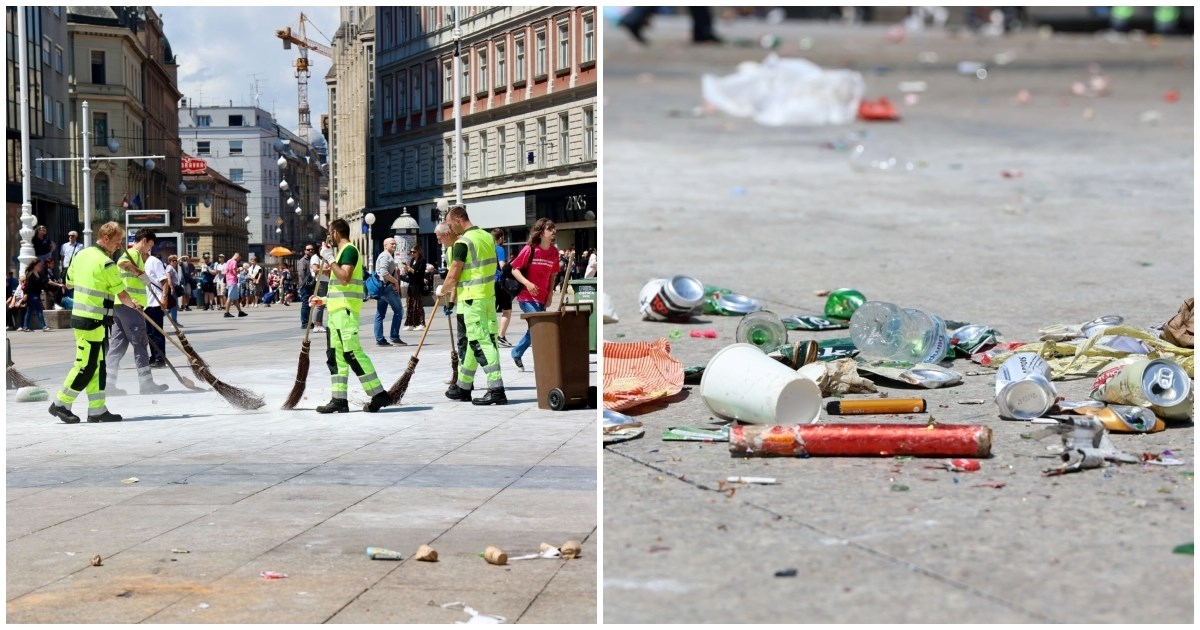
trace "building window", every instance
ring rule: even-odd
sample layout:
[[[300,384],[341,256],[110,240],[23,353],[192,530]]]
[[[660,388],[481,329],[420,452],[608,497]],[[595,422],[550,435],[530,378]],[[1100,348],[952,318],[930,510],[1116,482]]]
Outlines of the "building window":
[[[506,170],[506,154],[507,150],[506,141],[506,128],[502,126],[497,129],[497,159],[496,163],[497,167],[497,175],[504,175]]]
[[[526,56],[525,41],[523,37],[517,37],[514,41],[515,52],[514,61],[514,83],[523,83],[525,80],[526,66]]]
[[[243,140],[230,140],[229,143],[229,155],[243,155]]]
[[[535,66],[535,80],[544,79],[547,73],[547,36],[546,32],[543,28],[536,33]]]
[[[199,115],[197,118],[197,127],[211,127],[212,123],[212,119],[210,115]]]
[[[426,107],[434,107],[437,103],[437,90],[438,80],[435,66],[430,66],[426,69],[427,81]]]
[[[52,125],[54,122],[54,101],[49,95],[43,95],[43,104],[44,120],[47,125]]]
[[[396,98],[396,113],[398,118],[403,118],[407,113],[408,92],[407,85],[407,71],[400,71],[396,78],[397,82],[395,98]]]
[[[57,73],[62,74],[64,71],[64,52],[63,47],[55,46],[54,55],[54,67]]]
[[[56,126],[60,129],[65,129],[65,108],[63,102],[55,102]]]
[[[383,86],[382,111],[382,117],[385,124],[390,123],[393,118],[392,101],[392,77],[384,77]]]
[[[568,68],[570,52],[569,47],[569,23],[565,18],[557,23],[557,60],[556,69],[561,70]]]
[[[462,138],[462,148],[461,146],[462,163],[463,167],[467,169],[467,173],[462,173],[462,180],[465,181],[470,178],[470,137],[464,135]]]
[[[461,66],[461,74],[459,88],[461,97],[465,97],[469,94],[470,84],[469,80],[470,70],[470,56],[469,53],[462,56],[460,60]]]
[[[546,164],[545,158],[547,142],[547,122],[545,117],[539,117],[537,120],[537,138],[538,144],[537,165],[540,168],[544,168]]]
[[[584,109],[584,160],[593,160],[595,147],[594,116],[594,110],[590,107]]]
[[[206,156],[211,155],[211,141],[197,141],[197,154]]]
[[[502,42],[495,43],[496,55],[496,63],[495,86],[498,90],[507,87],[506,62],[506,45]]]
[[[56,179],[57,183],[61,185],[65,185],[66,181],[66,162],[55,162],[56,168]]]
[[[479,156],[480,170],[480,178],[487,178],[488,174],[488,161],[487,157],[488,151],[488,135],[486,131],[481,131],[479,135],[480,140],[479,144],[480,158]]]
[[[244,125],[244,115],[229,115],[228,120],[228,126],[233,127],[240,127]]]
[[[191,258],[199,258],[198,250],[199,236],[189,236],[185,236],[185,255]]]
[[[583,16],[583,38],[582,57],[581,61],[585,63],[594,61],[596,57],[595,50],[595,25],[594,14],[587,14]]]
[[[43,37],[42,46],[42,61],[44,65],[51,65],[52,61],[52,56],[53,42],[47,37]]]
[[[230,168],[230,180],[237,183],[244,183],[244,169],[238,168]]]
[[[443,94],[443,102],[451,101],[453,93],[453,59],[444,62],[443,75],[444,75]]]
[[[198,197],[189,194],[185,199],[184,219],[198,219]]]
[[[413,72],[412,81],[412,89],[411,108],[414,113],[421,111],[423,102],[422,100],[421,81],[422,70],[419,68]]]
[[[453,139],[445,139],[444,145],[443,176],[446,181],[454,181],[454,160]]]
[[[567,164],[569,156],[569,114],[565,112],[559,115],[559,164]]]
[[[92,141],[94,146],[106,146],[108,138],[108,121],[106,113],[92,113],[93,137]]]
[[[488,82],[489,72],[487,64],[488,60],[486,46],[479,48],[478,53],[477,92],[485,92],[488,88]]]
[[[90,52],[91,62],[91,82],[95,84],[106,84],[105,61],[105,52],[94,50]]]
[[[516,125],[517,132],[518,152],[518,158],[517,162],[518,172],[524,172],[526,169],[526,163],[531,164],[532,160],[528,154],[527,148],[526,131],[526,126],[524,122],[518,122]]]
[[[102,173],[96,176],[95,180],[94,189],[95,195],[93,201],[94,210],[101,216],[108,217],[107,210],[111,206],[110,195],[110,184],[108,176]]]

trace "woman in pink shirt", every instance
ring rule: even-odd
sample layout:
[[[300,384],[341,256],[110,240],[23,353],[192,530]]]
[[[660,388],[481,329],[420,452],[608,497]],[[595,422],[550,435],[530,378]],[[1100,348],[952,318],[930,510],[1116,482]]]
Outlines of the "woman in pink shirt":
[[[554,245],[556,225],[549,218],[540,218],[534,225],[526,245],[512,262],[512,276],[525,287],[516,298],[522,313],[544,312],[552,294],[551,284],[560,267],[559,251]],[[514,346],[511,355],[518,368],[524,371],[524,366],[521,358],[531,344],[531,336],[528,330]]]
[[[235,252],[225,265],[224,273],[226,281],[227,293],[227,299],[225,307],[225,317],[230,318],[234,317],[230,312],[230,307],[236,305],[238,312],[237,317],[242,317],[247,315],[243,310],[241,304],[241,293],[238,281],[238,271],[240,267],[240,253]]]

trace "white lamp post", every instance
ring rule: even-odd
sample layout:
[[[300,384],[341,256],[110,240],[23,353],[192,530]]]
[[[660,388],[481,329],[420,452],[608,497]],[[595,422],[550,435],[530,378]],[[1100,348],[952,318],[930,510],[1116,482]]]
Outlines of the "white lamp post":
[[[31,240],[35,233],[33,228],[36,218],[32,216],[30,150],[27,55],[26,22],[26,11],[20,6],[17,11],[19,38],[20,108],[22,176],[22,199],[20,219],[22,226],[19,230],[21,243],[18,259],[20,263],[19,275],[23,276],[27,267],[37,258]]]
[[[364,217],[364,221],[367,226],[367,235],[368,265],[367,267],[368,271],[373,273],[373,261],[374,263],[373,252],[372,227],[376,219],[375,215],[372,213],[367,213]]]

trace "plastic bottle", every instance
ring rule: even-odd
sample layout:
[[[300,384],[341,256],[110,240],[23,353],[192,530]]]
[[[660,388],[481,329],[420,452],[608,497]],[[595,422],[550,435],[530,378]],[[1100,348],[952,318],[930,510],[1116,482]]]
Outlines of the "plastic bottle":
[[[770,311],[761,310],[756,312],[745,315],[739,324],[735,334],[738,343],[746,343],[756,346],[765,353],[769,353],[787,342],[787,330],[779,316]]]
[[[864,304],[855,311],[850,321],[850,335],[862,358],[902,361],[912,363],[938,363],[945,357],[949,344],[946,326],[943,320],[937,316],[915,309],[903,309],[891,303],[872,301]]]

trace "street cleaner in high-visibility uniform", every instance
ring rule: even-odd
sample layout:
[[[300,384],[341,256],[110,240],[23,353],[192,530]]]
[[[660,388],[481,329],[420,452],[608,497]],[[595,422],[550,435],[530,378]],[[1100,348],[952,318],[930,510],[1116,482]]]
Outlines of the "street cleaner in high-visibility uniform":
[[[113,321],[113,305],[117,300],[136,313],[142,308],[126,291],[116,264],[111,257],[123,244],[125,232],[117,222],[109,222],[100,227],[96,244],[82,250],[73,257],[69,273],[74,292],[71,319],[76,345],[76,354],[73,366],[49,410],[51,414],[65,423],[77,423],[81,420],[70,409],[79,394],[86,391],[88,402],[88,422],[121,422],[122,417],[109,411],[105,401],[106,365],[105,357],[108,343],[108,333]]]
[[[456,309],[466,329],[468,351],[462,353],[457,380],[445,393],[449,399],[459,401],[470,401],[477,405],[507,404],[497,347],[498,327],[496,315],[495,274],[497,263],[495,243],[491,234],[472,224],[464,206],[455,204],[448,212],[446,222],[459,237],[454,244],[451,263],[444,283],[438,287],[436,293],[440,298],[456,290]],[[487,384],[487,394],[472,401],[471,392],[474,388],[475,373],[479,367],[483,368]],[[483,356],[482,362],[477,355]]]
[[[112,342],[105,360],[108,372],[107,382],[110,393],[116,397],[127,393],[117,387],[119,365],[128,348],[132,345],[139,382],[139,394],[159,393],[168,389],[168,385],[155,383],[151,373],[148,329],[149,324],[139,311],[145,310],[148,305],[147,285],[150,281],[145,269],[146,261],[156,243],[156,234],[150,228],[141,228],[134,234],[134,244],[117,257],[116,264],[126,292],[140,308],[136,310],[117,305],[114,313],[115,325],[112,330]]]
[[[393,400],[383,387],[372,362],[362,348],[359,337],[359,316],[365,295],[362,257],[357,249],[349,241],[349,225],[345,220],[337,219],[330,224],[329,237],[336,245],[336,253],[326,242],[320,252],[320,257],[330,265],[331,276],[326,297],[312,296],[309,303],[313,306],[325,305],[327,312],[327,364],[331,372],[332,398],[327,404],[315,408],[318,413],[344,413],[349,411],[347,395],[349,371],[353,370],[363,387],[373,397],[363,410],[372,413],[390,404]]]

